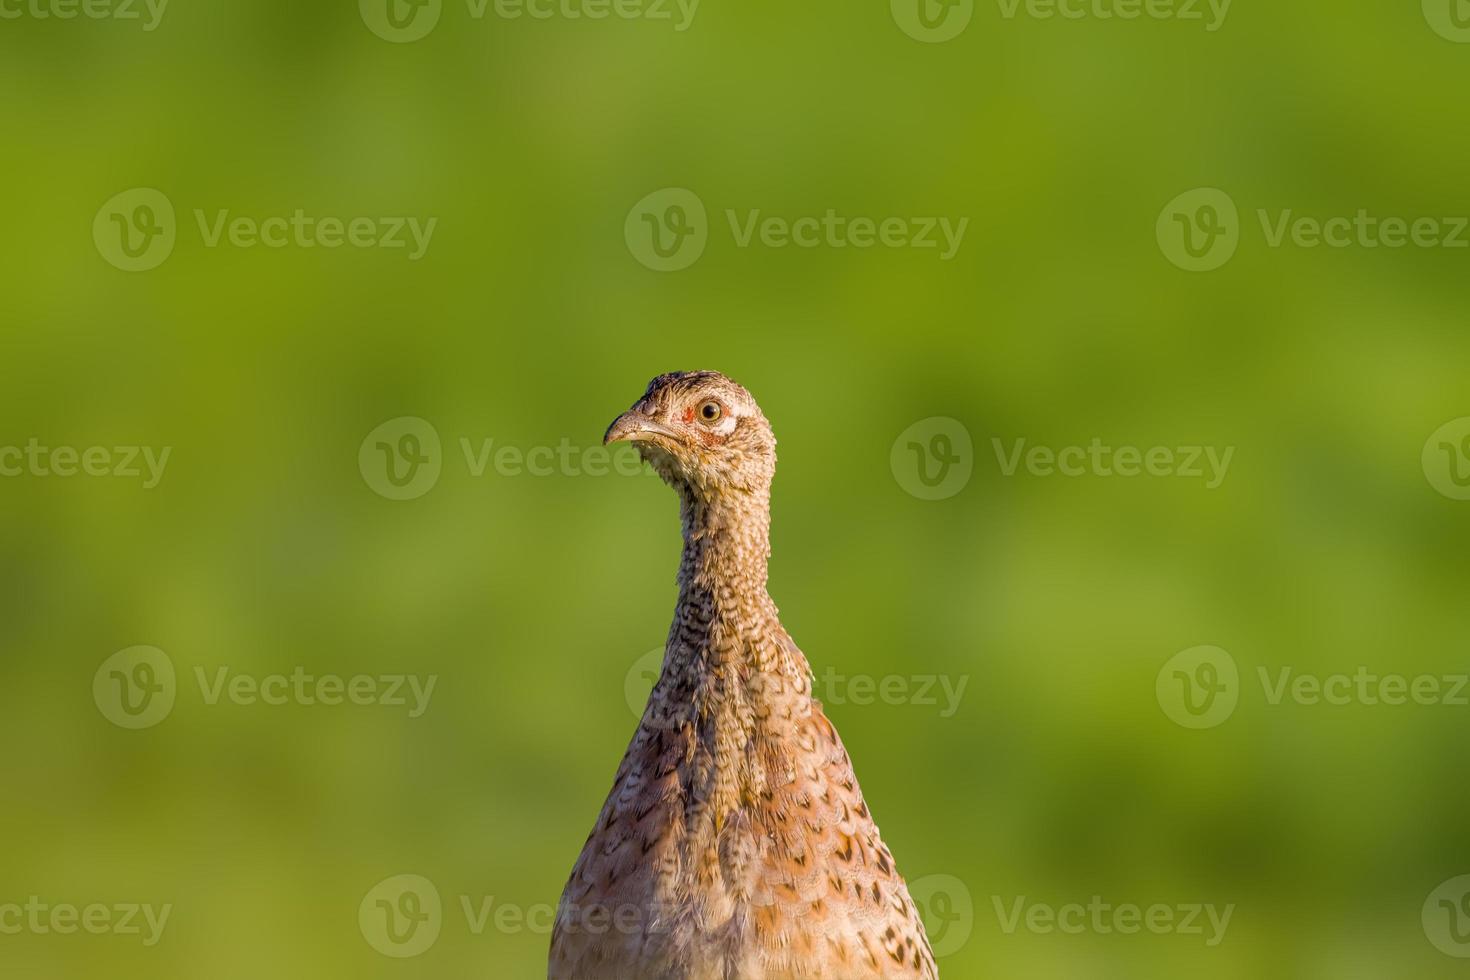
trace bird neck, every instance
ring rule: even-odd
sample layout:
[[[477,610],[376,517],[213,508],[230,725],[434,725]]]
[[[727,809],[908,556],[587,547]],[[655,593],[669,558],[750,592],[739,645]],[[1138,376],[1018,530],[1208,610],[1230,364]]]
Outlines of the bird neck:
[[[684,550],[679,573],[679,601],[664,658],[663,671],[650,699],[645,725],[678,727],[690,736],[689,763],[682,777],[689,807],[688,847],[701,853],[731,814],[761,798],[773,783],[785,783],[796,766],[788,756],[797,742],[795,730],[811,712],[811,672],[804,657],[780,625],[777,610],[766,589],[769,542],[769,495],[743,493],[712,500],[683,495]]]
[[[684,546],[678,578],[679,597],[665,655],[663,671],[667,684],[657,693],[686,708],[707,712],[733,706],[742,714],[756,710],[758,701],[768,701],[803,687],[810,693],[810,667],[780,624],[778,610],[766,590],[769,555],[769,492],[742,492],[713,498],[681,493]]]
[[[678,579],[681,607],[691,604],[703,605],[727,618],[748,619],[773,611],[766,589],[769,557],[769,493],[741,492],[706,496],[682,494],[681,511],[684,544]]]

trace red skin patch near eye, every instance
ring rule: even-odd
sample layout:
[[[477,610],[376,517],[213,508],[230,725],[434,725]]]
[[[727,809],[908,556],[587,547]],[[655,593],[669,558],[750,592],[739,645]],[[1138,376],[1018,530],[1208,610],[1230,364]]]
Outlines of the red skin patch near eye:
[[[685,409],[683,420],[685,424],[690,424],[693,422],[695,415],[695,410],[692,406]]]

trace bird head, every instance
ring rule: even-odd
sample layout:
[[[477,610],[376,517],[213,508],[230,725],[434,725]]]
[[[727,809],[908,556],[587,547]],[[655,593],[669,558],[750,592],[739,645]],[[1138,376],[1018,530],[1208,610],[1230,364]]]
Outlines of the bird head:
[[[740,385],[716,371],[668,373],[653,379],[641,399],[614,421],[605,434],[604,444],[626,441],[635,443],[642,458],[674,489],[707,501],[733,494],[767,494],[774,473],[776,441],[771,428],[752,396]]]

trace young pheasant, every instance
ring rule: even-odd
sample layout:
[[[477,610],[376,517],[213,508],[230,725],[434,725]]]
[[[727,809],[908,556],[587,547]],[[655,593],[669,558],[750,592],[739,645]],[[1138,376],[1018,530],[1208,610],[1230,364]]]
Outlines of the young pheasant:
[[[680,497],[684,545],[678,576],[679,596],[659,678],[602,810],[565,887],[551,936],[550,980],[863,980],[938,977],[920,917],[869,812],[843,744],[812,694],[811,667],[783,628],[767,591],[769,492],[776,464],[772,429],[747,390],[717,372],[663,374],[608,430],[604,442],[630,441]]]

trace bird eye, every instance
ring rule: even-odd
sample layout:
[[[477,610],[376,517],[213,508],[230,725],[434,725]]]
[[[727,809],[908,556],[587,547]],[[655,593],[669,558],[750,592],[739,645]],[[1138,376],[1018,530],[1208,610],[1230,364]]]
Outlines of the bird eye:
[[[723,412],[721,405],[715,401],[707,401],[700,406],[700,416],[706,422],[713,422],[717,420],[722,416]]]

